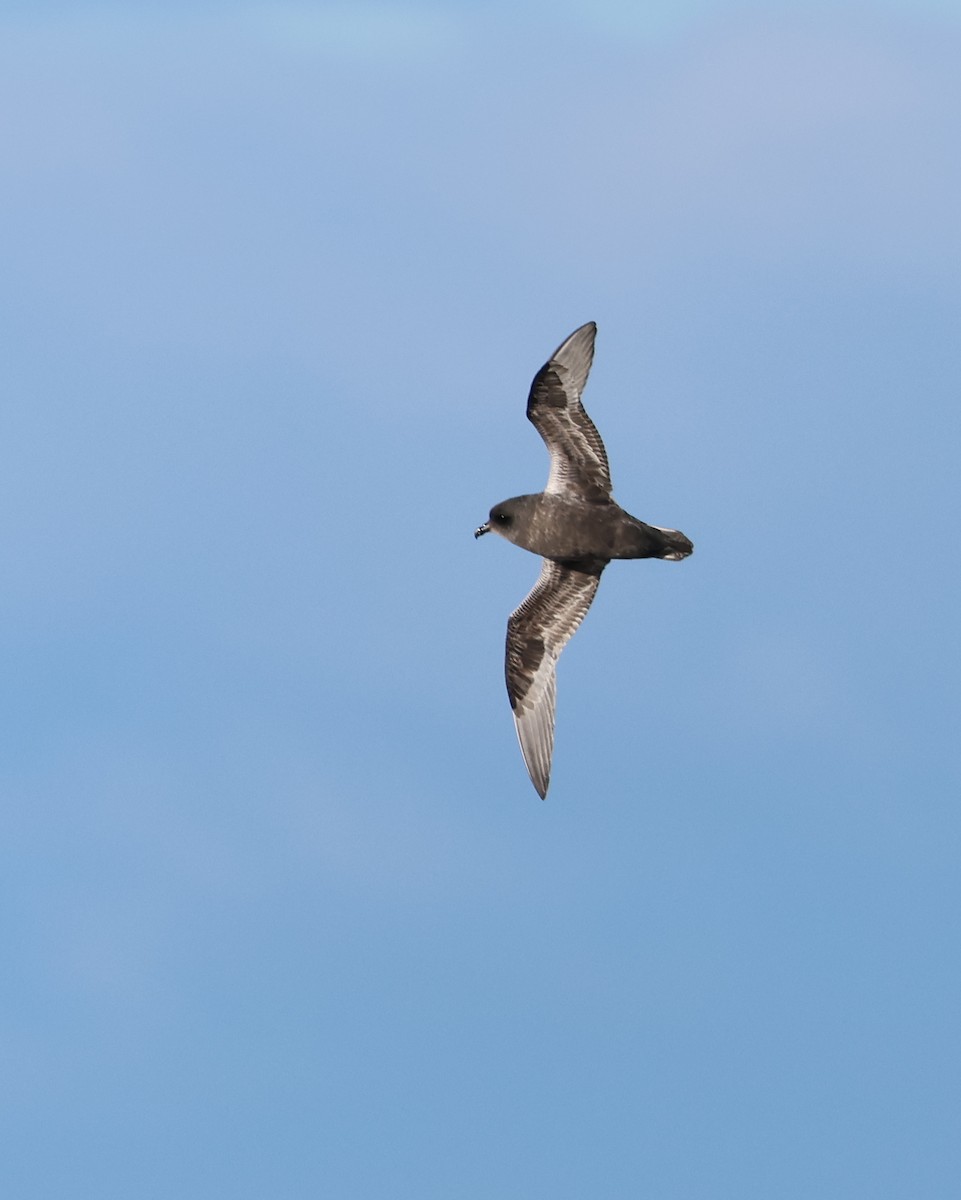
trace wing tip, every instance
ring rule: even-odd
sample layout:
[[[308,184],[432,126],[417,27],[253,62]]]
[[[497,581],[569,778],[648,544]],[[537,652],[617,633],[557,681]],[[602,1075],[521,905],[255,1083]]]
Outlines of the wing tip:
[[[525,765],[531,782],[541,799],[545,801],[550,782],[553,748],[553,706],[551,706],[549,724],[545,726],[541,720],[536,729],[525,727],[522,723],[524,717],[530,713],[519,713],[515,708],[514,715],[515,729]]]
[[[550,783],[550,769],[548,764],[546,772],[539,770],[525,759],[525,761],[530,779],[537,793],[543,802],[546,798]]]
[[[590,361],[593,357],[597,326],[593,320],[585,323],[573,331],[557,348],[551,356],[550,362],[565,364],[565,357],[570,354],[586,354],[588,358],[587,368],[590,368]]]

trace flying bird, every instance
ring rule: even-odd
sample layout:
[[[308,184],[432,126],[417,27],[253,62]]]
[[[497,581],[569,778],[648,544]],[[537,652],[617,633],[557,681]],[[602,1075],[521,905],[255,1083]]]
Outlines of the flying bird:
[[[676,562],[693,553],[693,543],[680,531],[652,526],[628,514],[614,501],[608,459],[602,439],[582,404],[581,397],[593,359],[596,325],[592,321],[572,332],[535,376],[528,397],[527,415],[544,440],[550,455],[550,471],[545,492],[506,499],[490,510],[489,519],[475,531],[475,539],[491,531],[542,557],[541,573],[532,591],[508,619],[506,648],[506,683],[521,749],[533,785],[543,800],[550,782],[555,720],[555,667],[562,650],[578,628],[594,598],[604,568],[612,559],[659,558]]]

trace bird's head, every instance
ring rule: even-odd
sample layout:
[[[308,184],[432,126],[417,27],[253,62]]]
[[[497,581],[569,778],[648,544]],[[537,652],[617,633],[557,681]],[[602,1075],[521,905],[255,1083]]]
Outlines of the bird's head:
[[[490,511],[489,519],[475,531],[475,538],[490,532],[494,532],[514,542],[516,534],[516,523],[520,510],[526,506],[531,497],[519,497],[496,504]]]

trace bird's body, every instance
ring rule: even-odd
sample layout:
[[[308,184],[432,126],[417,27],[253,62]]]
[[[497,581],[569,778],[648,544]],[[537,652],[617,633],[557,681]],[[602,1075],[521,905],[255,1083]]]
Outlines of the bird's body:
[[[488,521],[475,532],[475,537],[493,531],[544,559],[537,585],[509,618],[506,653],[506,679],[520,744],[531,779],[543,799],[549,783],[554,729],[556,660],[590,607],[604,568],[610,560],[655,557],[677,561],[692,553],[693,545],[681,532],[649,525],[625,512],[613,499],[608,460],[602,440],[579,400],[592,362],[596,326],[591,322],[577,329],[534,377],[526,413],[543,438],[551,455],[551,469],[544,493],[514,497],[493,507]]]
[[[612,500],[587,502],[547,493],[517,497],[503,502],[491,511],[490,528],[523,548],[541,556],[561,562],[575,562],[582,559],[628,559],[670,556],[663,551],[677,549],[679,558],[690,552],[668,542],[676,533],[651,526],[630,515]]]

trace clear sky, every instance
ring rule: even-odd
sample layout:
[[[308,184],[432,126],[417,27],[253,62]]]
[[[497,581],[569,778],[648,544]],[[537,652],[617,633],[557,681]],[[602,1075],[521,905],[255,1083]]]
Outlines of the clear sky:
[[[957,1195],[961,1161],[961,809],[958,486],[961,318],[961,12],[955,3],[457,3],[45,4],[0,9],[0,639],[0,950],[0,1180],[17,1200],[582,1200],[939,1200]],[[503,541],[470,536],[495,501],[544,486],[548,457],[523,412],[531,375],[571,329],[592,318],[600,328],[586,403],[607,442],[618,500],[644,520],[685,530],[697,547],[686,563],[615,563],[560,666],[555,774],[546,804],[535,797],[517,747],[502,675],[504,622],[537,577],[537,561]]]

